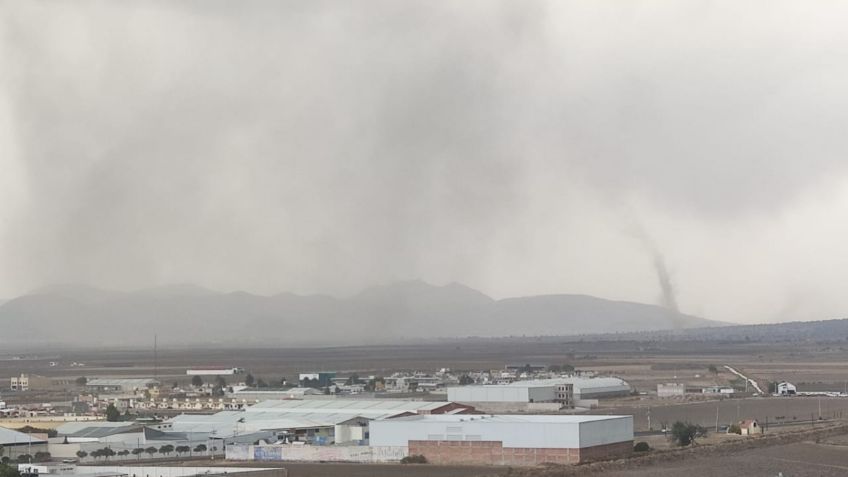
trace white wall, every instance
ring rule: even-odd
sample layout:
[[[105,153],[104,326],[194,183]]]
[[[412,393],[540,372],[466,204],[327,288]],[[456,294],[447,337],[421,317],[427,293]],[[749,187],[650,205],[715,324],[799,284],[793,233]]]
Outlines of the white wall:
[[[186,477],[200,475],[207,473],[218,474],[256,471],[269,469],[238,467],[178,467],[156,466],[77,466],[75,470],[75,474],[126,474],[130,477]]]
[[[633,416],[619,416],[614,419],[583,422],[580,426],[579,436],[581,448],[614,443],[630,440],[633,440]]]
[[[227,448],[226,459],[231,460],[270,461],[350,462],[396,462],[409,454],[406,445],[393,447],[358,446],[321,446],[299,445],[277,445],[263,446],[241,445],[232,445]]]
[[[504,447],[525,448],[577,448],[633,440],[633,428],[632,415],[595,421],[583,422],[501,422],[482,419],[460,422],[442,422],[395,420],[372,421],[370,432],[370,443],[374,446],[407,446],[409,440],[468,440],[501,441]]]
[[[448,401],[464,403],[465,402],[530,402],[531,398],[535,402],[553,401],[555,398],[555,386],[509,386],[490,385],[486,386],[470,386],[448,387]]]

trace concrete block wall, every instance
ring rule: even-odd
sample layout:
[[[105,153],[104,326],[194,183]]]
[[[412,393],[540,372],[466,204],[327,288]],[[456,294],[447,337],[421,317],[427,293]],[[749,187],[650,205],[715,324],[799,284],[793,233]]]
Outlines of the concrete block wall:
[[[501,441],[409,441],[409,455],[424,455],[429,462],[437,464],[458,464],[532,466],[545,463],[574,464],[598,459],[624,456],[630,454],[633,448],[633,441],[591,447],[582,449],[572,448],[504,448]]]

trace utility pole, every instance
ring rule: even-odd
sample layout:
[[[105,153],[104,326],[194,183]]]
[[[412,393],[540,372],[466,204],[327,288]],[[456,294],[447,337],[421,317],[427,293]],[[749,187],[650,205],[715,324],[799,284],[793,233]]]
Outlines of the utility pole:
[[[651,422],[651,418],[650,407],[647,411],[647,419],[648,429],[649,431],[652,430]]]
[[[719,405],[717,405],[716,410],[715,430],[716,433],[720,432],[719,431]]]

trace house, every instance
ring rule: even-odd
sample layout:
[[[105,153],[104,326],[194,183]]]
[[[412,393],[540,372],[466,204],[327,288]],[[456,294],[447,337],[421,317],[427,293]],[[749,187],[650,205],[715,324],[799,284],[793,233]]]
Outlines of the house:
[[[777,395],[782,396],[793,396],[797,394],[796,386],[788,382],[783,382],[777,383],[775,390]]]
[[[750,436],[755,435],[759,435],[763,434],[763,431],[758,422],[759,421],[752,419],[740,421],[738,424],[741,430],[741,435],[746,435]]]

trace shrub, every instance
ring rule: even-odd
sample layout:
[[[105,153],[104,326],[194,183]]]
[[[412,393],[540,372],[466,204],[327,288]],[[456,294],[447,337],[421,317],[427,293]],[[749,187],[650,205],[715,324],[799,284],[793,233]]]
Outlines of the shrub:
[[[427,463],[426,457],[422,455],[410,455],[401,459],[401,464],[423,464]]]
[[[695,443],[696,438],[705,436],[707,432],[705,428],[701,426],[686,422],[677,421],[672,425],[671,432],[671,440],[676,444],[680,446],[687,446]]]
[[[651,449],[650,445],[646,442],[639,442],[634,445],[634,452],[647,452],[651,450]]]
[[[742,431],[740,426],[737,424],[733,424],[728,428],[727,433],[730,434],[736,434],[741,435]]]

